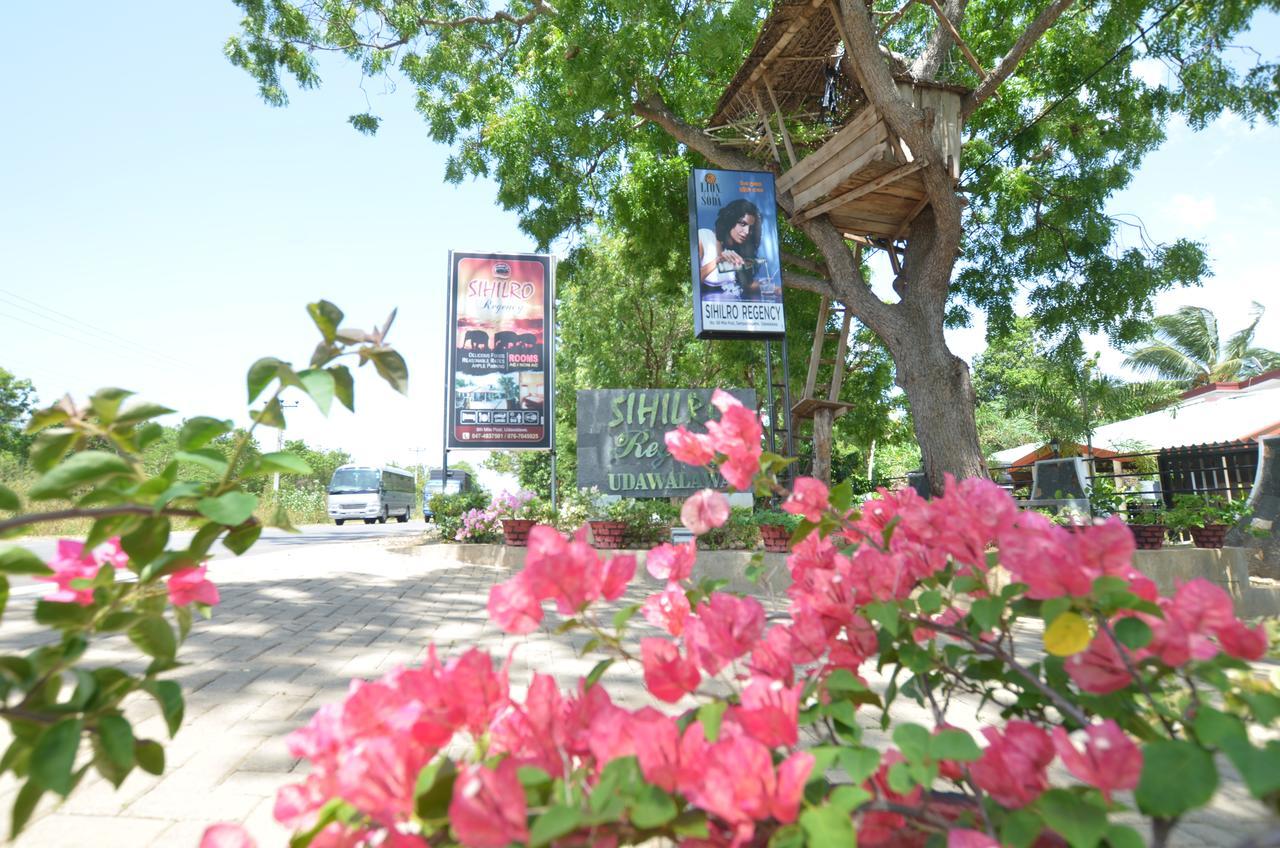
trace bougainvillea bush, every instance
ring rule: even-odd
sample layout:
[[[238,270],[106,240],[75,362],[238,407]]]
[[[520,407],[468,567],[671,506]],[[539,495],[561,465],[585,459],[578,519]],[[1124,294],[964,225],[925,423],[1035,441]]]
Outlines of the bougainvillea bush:
[[[677,429],[666,440],[678,460],[715,466],[735,488],[785,496],[784,509],[801,518],[790,556],[789,615],[771,624],[760,602],[693,582],[697,543],[660,545],[647,553],[645,569],[661,586],[640,605],[616,607],[638,568],[633,556],[601,557],[580,534],[565,537],[547,525],[533,528],[525,569],[490,590],[491,621],[510,634],[528,634],[542,626],[549,601],[560,618],[557,633],[580,628],[605,658],[568,689],[538,673],[521,699],[508,686],[508,660],[475,649],[397,670],[373,682],[354,681],[346,701],[328,706],[287,740],[292,753],[310,763],[306,778],[279,791],[275,817],[297,832],[291,845],[614,846],[665,837],[685,846],[1032,846],[1162,846],[1186,814],[1211,802],[1219,785],[1218,760],[1231,761],[1251,793],[1274,809],[1280,796],[1280,742],[1258,743],[1248,731],[1280,718],[1280,693],[1248,665],[1268,652],[1267,634],[1236,619],[1229,596],[1217,585],[1195,579],[1165,598],[1133,566],[1133,537],[1117,519],[1070,532],[1026,511],[988,480],[947,481],[945,496],[926,502],[912,491],[886,492],[853,511],[851,490],[802,477],[787,494],[774,479],[786,460],[761,451],[760,421],[728,394],[716,393],[720,416],[700,435]],[[1002,719],[976,736],[947,723],[947,707],[958,695],[1002,704]],[[626,709],[610,695],[610,665],[619,659],[639,665],[654,706]],[[722,525],[730,514],[724,496],[706,490],[686,501],[681,520],[698,535]],[[928,724],[894,721],[890,706],[904,698],[926,709]],[[237,826],[221,826],[206,837],[207,846],[252,844]],[[625,630],[638,614],[666,634],[632,642]],[[893,670],[887,690],[875,693],[862,676],[872,667]],[[863,728],[877,725],[890,731],[891,747],[868,745]],[[1044,643],[1028,652],[1028,634]]]
[[[305,370],[273,357],[256,361],[247,372],[248,403],[267,400],[252,411],[254,426],[234,434],[232,421],[203,416],[187,419],[180,428],[176,458],[156,475],[147,473],[141,454],[163,431],[154,419],[174,412],[166,407],[131,400],[132,391],[103,388],[81,406],[67,398],[33,414],[26,430],[35,435],[28,464],[41,475],[27,493],[28,503],[0,484],[0,537],[12,537],[69,518],[93,520],[85,540],[62,540],[48,563],[18,545],[0,545],[0,615],[4,614],[12,576],[31,577],[50,585],[34,606],[34,618],[52,637],[30,652],[0,655],[0,714],[13,738],[0,760],[0,772],[11,772],[21,783],[12,808],[10,837],[19,834],[45,792],[67,797],[92,768],[117,787],[135,767],[157,775],[165,769],[161,741],[138,738],[124,712],[125,700],[139,692],[156,699],[171,736],[180,728],[185,707],[180,685],[163,677],[179,665],[177,654],[197,614],[208,615],[220,596],[204,565],[215,542],[240,555],[257,541],[263,526],[253,516],[258,500],[243,485],[248,478],[275,473],[309,474],[306,462],[287,452],[245,455],[256,425],[285,426],[281,395],[292,388],[306,394],[326,413],[334,399],[354,409],[353,375],[344,360],[369,363],[398,390],[406,389],[407,371],[400,355],[384,344],[388,324],[371,332],[338,327],[344,316],[336,306],[322,300],[307,307],[322,337]],[[85,661],[95,639],[123,634],[146,658],[142,673]],[[170,536],[172,521],[183,520],[196,532],[182,543]],[[288,515],[278,503],[273,525],[291,529]],[[229,455],[212,445],[224,437],[232,439]],[[216,472],[217,480],[189,473],[196,467]],[[35,509],[51,501],[68,502],[67,508]]]

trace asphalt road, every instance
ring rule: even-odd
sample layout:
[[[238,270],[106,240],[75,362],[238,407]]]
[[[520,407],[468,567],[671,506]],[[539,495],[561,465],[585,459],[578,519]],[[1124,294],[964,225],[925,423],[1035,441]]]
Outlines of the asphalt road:
[[[304,525],[298,529],[302,532],[293,534],[274,528],[266,528],[255,545],[241,557],[246,558],[291,549],[322,545],[328,545],[412,536],[424,533],[429,526],[420,519],[402,523],[392,520],[385,524],[348,523],[341,527],[331,524]],[[0,542],[0,547],[15,543],[28,549],[47,561],[56,553],[57,537],[22,537]],[[182,531],[171,534],[170,548],[185,544],[193,535],[192,531]],[[219,543],[214,549],[212,559],[228,559],[236,556]],[[10,577],[11,585],[16,588],[38,582],[26,577]]]

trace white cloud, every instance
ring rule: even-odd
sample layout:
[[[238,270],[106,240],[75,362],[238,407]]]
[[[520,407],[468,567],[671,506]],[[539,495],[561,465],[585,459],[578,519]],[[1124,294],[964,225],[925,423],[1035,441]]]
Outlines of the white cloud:
[[[1171,198],[1169,211],[1174,221],[1184,228],[1204,228],[1217,218],[1217,208],[1215,198],[1210,195],[1198,197],[1187,194],[1176,194]]]

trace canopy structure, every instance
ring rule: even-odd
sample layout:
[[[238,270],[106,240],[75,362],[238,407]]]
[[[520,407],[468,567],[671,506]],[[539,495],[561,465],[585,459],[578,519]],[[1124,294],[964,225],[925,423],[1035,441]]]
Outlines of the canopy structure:
[[[722,143],[738,146],[753,156],[771,156],[781,172],[777,189],[793,194],[795,219],[801,221],[825,214],[850,238],[872,244],[904,237],[912,221],[928,202],[919,172],[931,155],[941,156],[955,180],[959,178],[961,139],[960,103],[968,89],[896,76],[900,92],[916,105],[932,112],[934,151],[913,151],[893,132],[864,95],[854,65],[845,54],[842,22],[833,0],[778,0],[748,57],[721,97],[707,131]]]

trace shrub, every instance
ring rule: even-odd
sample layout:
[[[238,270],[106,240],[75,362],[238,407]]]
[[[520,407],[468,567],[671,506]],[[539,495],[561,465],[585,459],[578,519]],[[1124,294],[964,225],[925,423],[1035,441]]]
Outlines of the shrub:
[[[729,517],[721,527],[711,529],[699,539],[699,547],[710,550],[737,549],[753,549],[758,545],[760,538],[758,526],[753,520],[752,510],[748,507],[731,509]]]
[[[1182,494],[1176,497],[1172,508],[1165,513],[1165,522],[1171,530],[1180,531],[1215,525],[1233,525],[1251,514],[1251,509],[1243,498],[1234,501],[1230,501],[1219,495]]]
[[[458,533],[463,527],[463,514],[473,510],[485,510],[489,505],[489,494],[482,489],[456,493],[439,493],[432,496],[429,502],[429,507],[434,514],[434,519],[440,530],[441,536],[445,541],[455,541]]]
[[[628,547],[649,547],[669,540],[672,526],[678,514],[679,508],[666,501],[658,500],[622,498],[608,505],[606,514],[609,520],[622,522],[628,525],[624,544]]]

